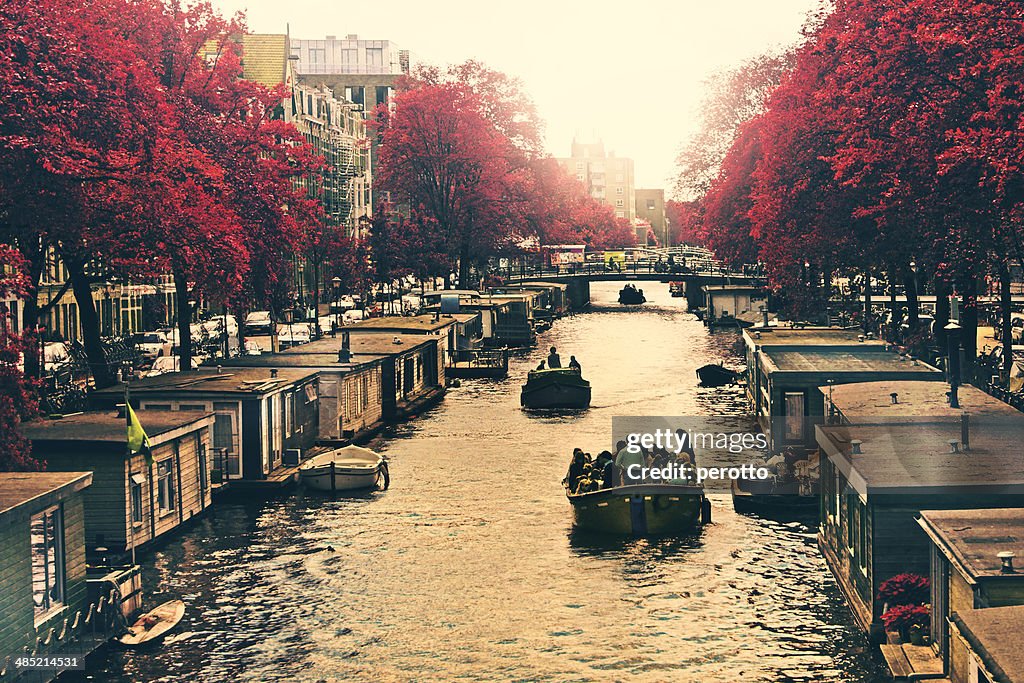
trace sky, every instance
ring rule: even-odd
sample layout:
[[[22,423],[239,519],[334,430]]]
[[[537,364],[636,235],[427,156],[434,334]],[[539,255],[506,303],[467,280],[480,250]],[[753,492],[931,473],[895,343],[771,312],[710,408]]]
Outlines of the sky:
[[[459,63],[471,58],[520,78],[546,124],[545,139],[550,154],[567,157],[573,137],[603,139],[606,149],[634,159],[637,187],[671,189],[676,151],[694,133],[706,79],[714,73],[763,52],[795,42],[808,11],[818,6],[821,0],[589,0],[516,0],[510,3],[481,0],[387,0],[383,2],[336,0],[211,0],[225,15],[245,10],[250,32],[283,33],[288,28],[293,38],[321,39],[328,35],[390,40],[411,51],[415,61],[438,64]]]

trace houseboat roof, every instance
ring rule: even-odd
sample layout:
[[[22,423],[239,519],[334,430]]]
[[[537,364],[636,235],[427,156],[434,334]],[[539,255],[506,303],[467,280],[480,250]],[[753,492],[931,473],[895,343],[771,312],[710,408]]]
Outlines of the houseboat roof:
[[[425,345],[436,342],[437,337],[410,333],[388,334],[365,330],[361,331],[347,327],[342,331],[349,331],[349,347],[353,357],[369,355],[376,356],[388,356],[398,354]],[[320,355],[329,354],[336,358],[343,345],[343,335],[339,334],[335,337],[325,337],[313,342],[292,348],[282,352],[279,356],[316,354]],[[396,338],[400,343],[393,343]]]
[[[886,380],[820,387],[821,391],[830,398],[833,404],[850,422],[857,422],[857,416],[870,416],[873,420],[886,417],[897,420],[913,417],[942,417],[959,419],[964,412],[974,415],[993,414],[1019,417],[1024,425],[1024,415],[1011,406],[970,385],[961,385],[958,392],[961,409],[951,408],[947,400],[948,384],[930,381],[898,380]],[[895,392],[898,403],[893,404],[891,396]]]
[[[80,441],[91,442],[126,443],[126,417],[114,410],[96,410],[65,416],[58,419],[36,420],[22,425],[21,431],[24,436],[34,442]],[[138,410],[137,415],[153,445],[192,431],[213,422],[213,414],[200,411],[172,411]]]
[[[773,372],[819,374],[824,379],[831,375],[846,373],[898,373],[902,375],[942,376],[939,370],[922,362],[909,360],[899,354],[880,347],[853,348],[847,347],[831,347],[787,348],[768,347],[760,351],[768,361],[766,370]]]
[[[756,345],[761,347],[772,346],[816,347],[821,346],[848,346],[883,347],[887,344],[881,340],[874,339],[859,341],[864,333],[858,329],[851,329],[816,327],[807,328],[759,327],[744,330],[743,334],[750,346]]]
[[[919,523],[939,549],[957,565],[970,580],[989,577],[1005,577],[1001,570],[1002,562],[997,553],[1011,551],[1024,560],[1024,508],[997,509],[922,511]],[[1024,573],[1015,573],[1014,577],[1024,582]]]
[[[166,374],[132,381],[130,386],[132,392],[172,392],[183,391],[209,393],[261,394],[274,392],[284,386],[304,381],[316,377],[316,372],[305,370],[296,370],[284,369],[277,371],[276,377],[272,377],[269,368],[262,367],[221,369],[202,367],[196,370]],[[119,384],[95,392],[95,396],[109,399],[123,396],[124,386]]]
[[[445,295],[458,295],[459,297],[478,298],[482,296],[479,291],[475,290],[449,289],[451,290],[434,290],[423,293],[421,298],[438,298]]]
[[[404,316],[391,316],[376,318],[370,318],[347,325],[342,329],[354,332],[359,331],[398,332],[413,334],[433,333],[443,330],[460,321],[448,314],[437,317],[430,315]]]
[[[263,354],[256,356],[244,356],[221,361],[226,372],[230,368],[306,368],[320,371],[343,372],[353,372],[371,367],[381,362],[383,356],[366,354],[358,357],[354,354],[350,356],[350,361],[346,363],[338,362],[337,351],[331,352],[324,351],[317,353],[293,353]],[[309,345],[295,348],[302,349]]]
[[[568,289],[568,285],[565,283],[541,281],[529,281],[521,283],[521,285],[527,287],[535,287],[539,286],[549,288],[555,288],[564,290]]]
[[[82,490],[91,484],[93,476],[91,472],[0,472],[0,515],[7,517],[20,510],[30,515],[57,503],[71,493]]]
[[[985,665],[997,678],[998,683],[1024,683],[1024,653],[1019,644],[1019,634],[1024,632],[1024,606],[1010,606],[969,610],[954,613],[951,618],[961,633],[970,644],[972,650],[980,656]]]
[[[953,452],[952,441],[959,447],[963,429],[960,423],[925,421],[899,424],[885,423],[816,427],[818,443],[824,453],[845,476],[852,487],[862,495],[911,493],[917,495],[949,494],[1024,495],[1024,455],[1020,450],[1022,433],[1019,420],[1010,425],[1005,418],[988,418],[970,422],[970,450]],[[859,453],[852,453],[854,440],[860,441]]]
[[[763,292],[763,287],[748,285],[704,285],[704,291],[710,293],[743,292]]]

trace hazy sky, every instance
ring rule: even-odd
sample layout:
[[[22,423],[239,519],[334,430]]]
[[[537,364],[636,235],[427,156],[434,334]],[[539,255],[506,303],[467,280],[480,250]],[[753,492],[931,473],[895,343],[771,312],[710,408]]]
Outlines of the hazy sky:
[[[519,0],[499,3],[482,0],[403,0],[326,2],[322,0],[212,0],[225,14],[245,9],[252,32],[283,33],[289,24],[292,37],[313,39],[357,33],[361,39],[389,39],[412,51],[415,60],[444,64],[474,58],[522,79],[545,121],[547,147],[554,156],[567,156],[573,135],[602,137],[608,150],[634,158],[638,187],[671,187],[676,149],[691,135],[706,76],[771,48],[795,42],[807,11],[819,4],[819,0],[640,0],[622,2],[566,0]]]

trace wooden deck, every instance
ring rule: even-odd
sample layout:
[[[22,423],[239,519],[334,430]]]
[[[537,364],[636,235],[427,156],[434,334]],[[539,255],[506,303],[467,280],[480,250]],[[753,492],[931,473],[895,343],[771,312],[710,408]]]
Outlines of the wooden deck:
[[[295,485],[298,480],[298,466],[281,466],[272,471],[266,478],[261,480],[249,479],[232,479],[225,488],[227,493],[234,493],[242,491],[256,491],[270,493],[289,488]]]
[[[883,644],[880,648],[894,679],[899,680],[917,679],[926,676],[928,680],[940,683],[949,683],[949,678],[942,677],[943,671],[943,665],[942,660],[938,658],[930,646],[919,646],[908,644]]]

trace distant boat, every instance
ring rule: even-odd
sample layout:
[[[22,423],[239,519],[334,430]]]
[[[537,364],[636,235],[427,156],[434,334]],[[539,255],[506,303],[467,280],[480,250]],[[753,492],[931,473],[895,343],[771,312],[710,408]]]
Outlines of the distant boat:
[[[162,604],[143,615],[129,628],[127,633],[118,639],[123,646],[136,647],[157,641],[178,624],[184,616],[185,606],[182,600],[172,600]]]
[[[682,281],[673,281],[669,283],[669,289],[671,297],[681,297],[685,296],[685,283]]]
[[[696,373],[700,381],[701,385],[708,387],[715,387],[727,385],[735,382],[740,374],[735,371],[730,370],[720,365],[710,364],[697,369]]]
[[[674,534],[691,532],[699,526],[710,522],[710,503],[700,486],[680,484],[640,484],[615,487],[581,494],[572,494],[566,489],[568,499],[572,506],[575,526],[580,529],[608,534],[641,536]]]
[[[625,287],[619,291],[618,303],[625,305],[639,305],[646,302],[646,298],[644,294],[638,290],[629,287]]]
[[[589,382],[583,379],[578,371],[566,368],[535,370],[529,372],[526,384],[521,387],[521,406],[530,409],[584,409],[589,407],[591,399],[591,387]]]
[[[387,462],[382,456],[371,450],[357,446],[351,445],[315,456],[302,464],[299,468],[299,477],[302,484],[311,489],[330,492],[371,488],[382,482],[384,490],[389,487],[389,476]]]

